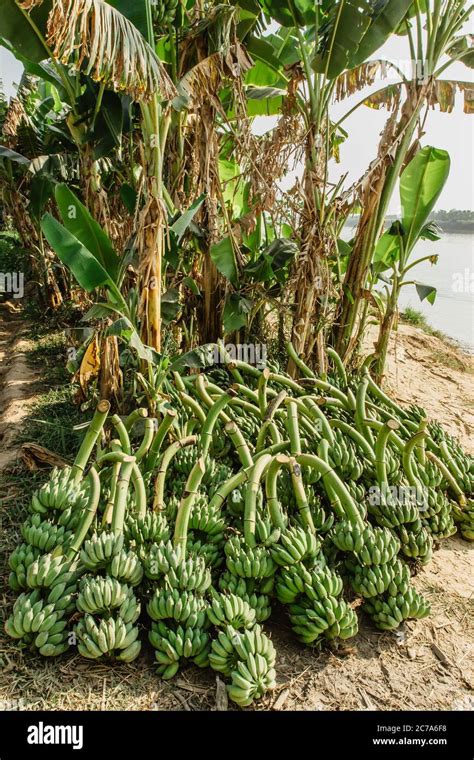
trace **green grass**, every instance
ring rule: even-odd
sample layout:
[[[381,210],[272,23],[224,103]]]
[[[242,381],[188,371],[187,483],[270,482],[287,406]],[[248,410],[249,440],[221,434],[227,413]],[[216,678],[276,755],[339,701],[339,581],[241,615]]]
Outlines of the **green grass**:
[[[410,307],[406,307],[401,316],[402,321],[415,327],[417,327],[427,334],[439,338],[439,339],[452,344],[454,342],[444,333],[430,326],[425,316],[420,312]]]

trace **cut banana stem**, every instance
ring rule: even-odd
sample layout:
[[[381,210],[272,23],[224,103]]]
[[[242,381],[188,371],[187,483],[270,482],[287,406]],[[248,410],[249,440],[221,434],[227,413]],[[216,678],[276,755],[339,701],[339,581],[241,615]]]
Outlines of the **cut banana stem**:
[[[375,444],[373,435],[369,427],[366,423],[366,419],[370,419],[366,409],[366,397],[369,380],[369,374],[367,369],[365,369],[362,379],[359,384],[357,389],[355,418],[355,424],[360,433],[368,440],[372,448],[375,448]]]
[[[426,432],[423,430],[417,433],[404,445],[402,457],[402,462],[404,471],[409,481],[410,485],[422,491],[423,487],[418,478],[416,477],[413,465],[413,457],[415,448],[420,445],[421,441],[426,437]]]
[[[249,388],[245,385],[238,383],[234,383],[229,387],[235,392],[236,396],[244,396],[255,406],[257,406],[259,402],[258,394],[253,390]],[[213,392],[214,388],[210,385],[210,391]]]
[[[273,382],[287,387],[297,395],[301,395],[303,391],[301,386],[295,381],[283,375],[276,373],[271,372],[269,378],[268,377],[269,382]]]
[[[378,433],[375,446],[376,462],[376,471],[378,483],[380,487],[388,486],[387,471],[387,455],[386,450],[389,439],[393,432],[399,429],[400,425],[396,420],[388,420],[380,429]]]
[[[465,495],[448,468],[433,452],[429,451],[426,454],[427,458],[434,462],[439,469],[449,486],[457,498],[458,502],[461,507],[465,507],[467,504],[467,500]]]
[[[322,436],[328,440],[332,445],[335,440],[333,432],[326,417],[326,416],[316,401],[310,396],[306,396],[299,400],[299,407],[304,415],[311,419],[312,423],[316,423],[316,432],[318,433],[318,437]]]
[[[111,527],[113,532],[117,535],[122,534],[127,501],[127,496],[132,472],[135,462],[135,458],[131,456],[126,456],[122,462],[116,489],[116,493]]]
[[[131,474],[131,480],[134,487],[136,512],[138,516],[142,518],[145,517],[147,510],[147,497],[145,485],[141,471],[136,462],[134,462]]]
[[[347,388],[348,380],[346,370],[341,358],[337,352],[331,347],[327,347],[326,352],[328,356],[332,361],[337,374],[344,387]]]
[[[323,478],[324,486],[327,482],[331,489],[338,498],[347,519],[353,524],[358,526],[362,529],[365,524],[361,517],[356,505],[348,490],[344,484],[333,470],[329,468],[327,463],[321,458],[311,454],[302,454],[295,458],[298,464],[312,468],[319,472]]]
[[[179,392],[181,392],[185,391],[186,387],[183,379],[181,375],[177,371],[173,371],[172,375],[173,375],[174,384]]]
[[[112,466],[108,500],[102,518],[102,525],[105,526],[111,523],[115,496],[116,486],[120,470],[121,462],[114,462]],[[121,451],[121,445],[119,439],[115,439],[110,442],[110,447],[112,451]]]
[[[198,402],[198,401],[183,391],[180,391],[180,397],[184,405],[188,407],[201,425],[203,424],[207,416]]]
[[[226,364],[226,367],[232,376],[235,381],[240,384],[245,385],[244,379],[242,375],[238,369],[234,361],[231,361]]]
[[[424,467],[426,464],[426,436],[421,441],[415,448],[415,452],[418,462]],[[418,432],[427,432],[428,420],[429,419],[425,418],[420,421],[418,428]]]
[[[373,403],[366,400],[366,409],[381,417],[382,421],[386,421],[390,419],[394,419],[393,415],[393,411],[389,411],[380,407]],[[399,419],[398,421],[400,426],[399,429],[400,435],[407,439],[412,436],[413,432],[408,429]]]
[[[253,466],[243,470],[241,470],[219,486],[209,503],[209,509],[220,509],[230,493],[241,485],[247,482],[252,471]]]
[[[284,402],[288,395],[286,390],[283,390],[279,393],[269,402],[263,418],[264,422],[265,421],[273,419],[276,413]]]
[[[246,486],[245,495],[244,535],[246,544],[251,547],[256,546],[255,531],[256,527],[257,495],[260,489],[261,480],[272,459],[271,455],[265,455],[256,461],[252,469]]]
[[[301,467],[295,458],[291,456],[288,467],[290,472],[293,489],[298,510],[304,525],[314,532],[315,528],[304,486],[302,475]]]
[[[342,408],[351,411],[349,401],[346,395],[330,383],[316,378],[308,378],[300,380],[300,385],[303,389],[310,388],[315,388],[329,395],[334,399],[338,401],[342,404]]]
[[[207,457],[212,440],[213,430],[223,410],[231,401],[235,392],[234,390],[229,389],[227,393],[223,394],[213,405],[210,409],[203,424],[200,437],[200,448],[202,457],[206,458]]]
[[[367,371],[368,377],[368,386],[369,392],[379,400],[392,409],[400,416],[402,420],[406,420],[408,416],[406,411],[404,410],[398,405],[388,396],[383,392],[381,388],[377,385],[373,379]]]
[[[394,444],[401,455],[405,447],[405,443],[393,430],[389,441]],[[367,418],[364,422],[366,426],[378,432],[379,432],[385,423],[378,420]]]
[[[299,356],[296,351],[292,343],[288,342],[285,347],[289,357],[304,377],[315,378],[315,374],[305,363]]]
[[[126,428],[124,424],[119,415],[115,414],[111,416],[110,420],[112,423],[121,442],[122,449],[125,454],[131,455],[131,446],[128,433]]]
[[[145,408],[137,408],[128,415],[124,421],[124,425],[127,431],[130,432],[136,423],[140,420],[146,419],[148,416],[148,410]]]
[[[442,441],[439,447],[441,456],[446,463],[450,471],[455,478],[462,481],[463,477],[456,463],[450,453],[447,445],[445,441]]]
[[[169,430],[176,419],[177,415],[175,411],[169,408],[166,413],[161,422],[154,438],[151,444],[145,463],[145,471],[148,472],[152,471],[156,465],[161,449],[164,440]]]
[[[241,431],[235,422],[231,421],[225,425],[224,429],[227,435],[229,436],[233,443],[240,461],[244,468],[251,467],[253,464],[253,459],[246,441]]]
[[[298,407],[294,399],[288,399],[285,401],[287,409],[286,428],[290,439],[290,450],[292,455],[295,456],[301,453],[301,444],[298,417]]]
[[[263,420],[267,407],[267,392],[268,380],[270,376],[270,371],[268,368],[264,368],[260,377],[258,381],[258,389],[257,400],[260,410],[260,414]]]
[[[346,516],[339,497],[332,487],[332,485],[326,475],[323,475],[322,480],[325,489],[330,502],[331,507],[338,517],[343,519]],[[328,468],[330,467],[329,458],[329,444],[327,440],[323,438],[318,445],[318,455],[326,464]]]
[[[286,526],[283,517],[280,504],[277,493],[277,483],[279,472],[283,466],[287,467],[290,462],[290,457],[280,454],[275,456],[268,467],[265,480],[265,489],[267,504],[273,524],[277,528],[284,530]]]
[[[153,509],[155,511],[159,511],[164,509],[164,490],[166,477],[168,468],[173,458],[179,450],[187,446],[196,444],[197,440],[197,436],[188,436],[172,443],[164,452],[160,463],[155,482]]]
[[[188,477],[182,499],[181,500],[176,520],[174,536],[174,547],[179,551],[182,561],[185,557],[189,519],[192,508],[197,496],[198,490],[206,469],[205,465],[204,458],[200,457],[193,467]]]
[[[76,456],[71,471],[71,478],[74,484],[78,484],[82,477],[89,458],[102,431],[106,419],[110,409],[110,403],[106,400],[101,400],[98,404],[90,424]]]
[[[72,560],[78,554],[90,528],[96,514],[100,498],[100,481],[96,468],[92,466],[88,474],[90,484],[89,499],[86,507],[84,516],[75,534],[71,544],[67,552],[67,559]]]
[[[366,440],[355,428],[341,420],[337,419],[331,419],[328,423],[332,429],[339,429],[353,440],[361,449],[369,460],[370,461],[375,461],[375,452]]]
[[[256,451],[259,452],[264,448],[267,435],[269,435],[271,439],[273,444],[277,444],[281,442],[281,437],[277,427],[273,420],[266,420],[261,426],[258,433],[256,445]]]
[[[146,455],[150,448],[153,441],[154,436],[155,424],[155,420],[148,417],[145,421],[145,428],[143,438],[141,443],[139,447],[134,454],[136,461],[141,461],[144,456]]]

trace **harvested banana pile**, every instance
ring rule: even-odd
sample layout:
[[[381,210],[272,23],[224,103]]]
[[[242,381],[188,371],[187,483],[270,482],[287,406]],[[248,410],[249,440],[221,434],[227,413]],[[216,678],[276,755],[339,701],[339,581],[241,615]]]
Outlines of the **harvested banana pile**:
[[[10,586],[18,595],[5,630],[23,646],[47,656],[57,656],[74,647],[86,658],[130,662],[138,656],[146,637],[154,651],[158,675],[169,680],[187,663],[214,669],[226,679],[229,697],[239,706],[248,706],[275,686],[275,648],[263,628],[275,605],[283,605],[296,637],[305,644],[322,646],[328,640],[353,638],[359,629],[356,608],[383,631],[395,630],[404,620],[424,618],[430,613],[429,603],[415,588],[411,578],[429,561],[438,543],[458,530],[465,539],[474,540],[474,461],[437,423],[429,423],[420,408],[401,409],[373,381],[367,371],[349,379],[337,354],[328,353],[335,373],[320,379],[299,359],[290,343],[287,350],[299,373],[296,380],[272,364],[262,370],[240,361],[229,361],[198,374],[174,375],[163,384],[161,419],[150,419],[143,408],[124,418],[109,414],[108,402],[100,402],[72,467],[56,470],[32,498],[30,515],[21,528],[22,542],[10,556]]]

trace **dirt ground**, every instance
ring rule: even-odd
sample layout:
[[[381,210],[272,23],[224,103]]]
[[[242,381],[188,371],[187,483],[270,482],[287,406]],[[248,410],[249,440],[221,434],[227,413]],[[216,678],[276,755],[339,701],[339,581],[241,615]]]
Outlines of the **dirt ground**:
[[[398,633],[381,633],[366,623],[361,615],[359,635],[345,644],[320,651],[296,643],[283,614],[274,616],[266,627],[277,648],[278,688],[250,710],[394,710],[399,709],[474,710],[474,619],[472,546],[456,537],[443,542],[429,566],[416,577],[415,584],[430,600],[433,614],[423,621],[410,622]],[[8,569],[0,566],[0,709],[202,710],[233,709],[227,703],[224,685],[214,673],[191,667],[182,671],[171,683],[162,682],[153,671],[153,653],[146,645],[138,662],[114,667],[90,662],[71,654],[52,661],[20,652],[14,642],[3,633],[3,620],[7,617],[13,596],[7,587]],[[473,452],[474,408],[474,359],[413,327],[402,325],[392,345],[386,380],[392,392],[402,404],[416,403],[424,406],[432,418],[439,420]],[[0,317],[0,413],[1,468],[14,461],[17,455],[12,440],[34,397],[35,377],[24,356],[27,344],[21,334],[21,323],[8,314],[8,321]],[[16,535],[8,515],[17,496],[13,488],[0,494],[0,525],[4,530],[2,548],[12,550]]]

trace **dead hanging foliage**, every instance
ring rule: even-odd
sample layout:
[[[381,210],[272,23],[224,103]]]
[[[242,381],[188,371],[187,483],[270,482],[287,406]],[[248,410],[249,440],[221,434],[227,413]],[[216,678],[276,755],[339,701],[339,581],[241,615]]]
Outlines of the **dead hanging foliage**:
[[[251,202],[256,204],[255,213],[259,213],[263,210],[271,211],[274,205],[278,189],[276,184],[288,170],[292,160],[294,165],[304,158],[305,142],[304,125],[297,107],[296,99],[298,88],[304,77],[299,66],[295,66],[291,71],[291,75],[288,82],[287,93],[283,101],[281,115],[275,128],[266,136],[259,140],[253,139],[251,159],[249,170],[250,192]]]
[[[334,101],[339,102],[364,88],[372,85],[378,80],[387,79],[392,72],[397,70],[389,61],[378,59],[363,64],[353,69],[345,71],[337,78],[334,96]]]
[[[449,80],[436,80],[433,84],[428,101],[430,107],[434,109],[439,106],[440,111],[444,113],[450,113],[454,110],[457,89],[464,94],[464,113],[469,114],[474,113],[474,83]]]
[[[377,110],[381,108],[385,108],[390,111],[393,111],[397,109],[399,104],[401,94],[402,84],[398,83],[399,84],[390,85],[369,95],[364,101],[364,105],[370,108]]]
[[[54,57],[66,65],[82,70],[94,80],[110,86],[117,91],[124,91],[136,100],[147,100],[158,92],[164,100],[169,100],[176,96],[176,89],[157,56],[134,25],[112,6],[102,0],[53,0],[53,7],[48,19],[47,43],[52,48]]]
[[[43,0],[16,0],[16,4],[24,10],[28,12],[29,12],[36,7],[40,5],[45,1]]]
[[[18,138],[18,129],[26,117],[25,110],[21,101],[17,98],[12,98],[6,113],[2,130],[2,138],[10,149],[14,149],[16,147]]]

